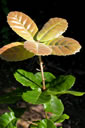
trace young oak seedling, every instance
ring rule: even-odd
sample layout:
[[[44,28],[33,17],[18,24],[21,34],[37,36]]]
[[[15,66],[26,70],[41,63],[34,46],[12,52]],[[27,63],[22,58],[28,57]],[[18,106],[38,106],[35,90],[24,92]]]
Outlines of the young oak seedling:
[[[5,60],[8,61],[20,61],[31,58],[32,57],[36,55],[39,57],[41,72],[36,73],[34,74],[30,72],[27,72],[21,69],[17,70],[14,74],[15,79],[24,86],[29,87],[31,87],[24,90],[22,90],[19,88],[5,96],[0,98],[0,103],[14,103],[20,99],[22,98],[23,100],[32,104],[41,104],[44,106],[45,114],[45,119],[40,120],[35,122],[31,122],[30,128],[55,128],[59,126],[62,128],[61,124],[64,120],[69,118],[68,114],[63,114],[64,110],[64,106],[62,102],[59,98],[60,95],[65,94],[71,94],[75,96],[81,96],[85,94],[84,92],[80,92],[72,91],[69,89],[74,85],[75,81],[75,77],[71,75],[65,75],[67,76],[61,75],[56,78],[52,73],[46,72],[43,71],[43,64],[41,56],[52,55],[62,56],[71,55],[76,53],[80,51],[81,47],[81,46],[78,41],[68,37],[64,37],[62,34],[67,30],[68,24],[66,20],[62,18],[57,18],[57,17],[49,19],[49,20],[43,27],[39,32],[37,26],[31,18],[23,13],[22,12],[14,11],[15,12],[10,12],[7,17],[7,21],[10,26],[19,36],[23,37],[26,41],[20,42],[14,42],[4,46],[0,49],[0,57]],[[9,119],[14,118],[15,121],[14,128],[17,128],[16,123],[16,116],[15,118],[14,113],[13,111],[9,113],[6,113],[0,116],[0,120],[3,120],[0,125],[1,127],[5,128],[6,126],[10,128],[13,127],[13,123],[11,119],[10,121]],[[48,116],[49,111],[51,113],[51,117]],[[14,100],[11,98],[15,97],[16,95],[16,99]],[[5,119],[5,118],[8,119],[8,123]]]

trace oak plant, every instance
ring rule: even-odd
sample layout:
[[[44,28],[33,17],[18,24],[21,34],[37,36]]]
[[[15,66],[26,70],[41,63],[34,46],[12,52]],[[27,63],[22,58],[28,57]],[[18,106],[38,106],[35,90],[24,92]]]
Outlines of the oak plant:
[[[67,30],[68,24],[66,20],[65,19],[54,17],[56,18],[51,18],[42,28],[38,33],[38,28],[37,26],[31,18],[23,13],[22,12],[14,11],[15,12],[10,12],[7,17],[7,21],[9,25],[19,36],[23,37],[26,41],[20,42],[14,42],[4,46],[0,49],[0,57],[5,60],[8,61],[20,61],[31,58],[36,55],[39,57],[40,67],[40,72],[38,72],[34,74],[32,72],[28,72],[22,69],[18,69],[14,74],[15,79],[24,86],[27,88],[23,89],[18,87],[13,91],[0,98],[0,103],[2,104],[6,103],[9,104],[13,104],[22,99],[26,102],[30,103],[35,105],[42,104],[45,112],[45,118],[41,120],[39,120],[35,122],[31,122],[29,127],[32,128],[54,128],[58,127],[62,128],[62,123],[65,119],[69,119],[68,115],[64,113],[64,106],[60,98],[61,95],[66,94],[70,94],[76,96],[81,96],[85,94],[85,92],[79,92],[71,90],[70,90],[74,84],[75,82],[75,77],[71,75],[61,75],[56,77],[56,76],[49,72],[45,72],[43,71],[43,67],[42,56],[51,55],[63,56],[70,55],[74,54],[80,51],[81,47],[81,46],[77,41],[73,39],[68,37],[64,37],[62,34]],[[18,120],[20,116],[17,116],[16,112],[12,109],[10,107],[10,112],[4,114],[0,116],[0,128],[17,128],[17,120]],[[50,116],[47,115],[50,113]]]

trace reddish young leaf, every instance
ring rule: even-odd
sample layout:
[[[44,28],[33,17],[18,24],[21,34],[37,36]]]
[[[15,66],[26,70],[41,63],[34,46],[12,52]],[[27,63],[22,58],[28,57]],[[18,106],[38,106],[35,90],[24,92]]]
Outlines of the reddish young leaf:
[[[61,18],[56,18],[58,17],[54,18],[51,18],[43,27],[40,31],[37,36],[37,40],[41,41],[42,42],[51,40],[58,37],[63,34],[66,30],[68,26],[68,24],[66,20]]]
[[[76,53],[80,51],[81,47],[81,46],[78,41],[77,41],[73,39],[68,37],[62,37],[64,36],[60,37],[48,42],[49,45],[52,50],[52,55],[56,55],[61,56],[71,55]]]
[[[8,23],[13,30],[20,36],[24,38],[26,40],[33,40],[33,36],[35,35],[38,30],[37,26],[36,25],[32,19],[28,16],[21,12],[15,11],[11,12],[10,12],[7,17],[7,19]]]
[[[35,41],[26,41],[24,44],[24,48],[25,48],[29,51],[35,54],[36,55],[40,55],[45,56],[46,55],[50,55],[52,51],[53,50],[46,45],[41,43],[39,43]]]
[[[34,55],[35,54],[31,53],[24,48],[24,44],[19,42],[15,42],[10,44],[3,46],[5,47],[0,48],[0,57],[5,60],[8,61],[20,61],[33,57]]]

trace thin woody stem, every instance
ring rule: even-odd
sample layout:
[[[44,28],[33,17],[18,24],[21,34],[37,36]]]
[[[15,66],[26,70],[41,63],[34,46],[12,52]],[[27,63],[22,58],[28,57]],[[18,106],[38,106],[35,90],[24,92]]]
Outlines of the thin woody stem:
[[[39,56],[40,66],[42,78],[43,87],[42,88],[44,91],[46,88],[45,83],[45,79],[43,69],[43,64],[41,56]],[[48,119],[47,112],[45,112],[45,116],[47,120]]]
[[[42,78],[43,88],[44,91],[46,89],[45,82],[44,74],[43,69],[43,64],[41,56],[39,56],[40,66]]]

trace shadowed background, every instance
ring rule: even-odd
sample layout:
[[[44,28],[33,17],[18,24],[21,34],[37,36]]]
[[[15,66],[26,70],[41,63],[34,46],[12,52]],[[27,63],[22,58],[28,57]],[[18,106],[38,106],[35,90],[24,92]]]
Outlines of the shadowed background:
[[[83,3],[77,1],[77,3],[72,2],[68,1],[67,4],[65,1],[65,3],[61,1],[60,2],[55,0],[49,1],[29,1],[23,0],[25,1],[17,0],[0,0],[0,47],[4,46],[6,44],[16,41],[23,41],[23,39],[13,32],[6,22],[6,18],[7,14],[11,11],[19,11],[23,12],[28,15],[35,21],[39,28],[40,30],[46,21],[47,22],[50,18],[55,17],[59,17],[67,19],[69,26],[67,30],[64,34],[64,36],[71,37],[79,41],[82,46],[82,48],[80,52],[75,55],[63,57],[53,56],[43,57],[44,65],[44,70],[47,71],[51,72],[55,75],[67,74],[71,74],[75,76],[76,77],[76,81],[75,86],[72,88],[79,91],[85,91],[85,82],[84,78],[85,74],[85,60],[84,62],[85,56],[85,51],[84,36],[83,32],[85,25],[84,26],[85,21],[84,16],[84,12]],[[2,95],[9,88],[17,87],[18,86],[13,76],[13,73],[19,68],[24,69],[28,71],[36,72],[36,68],[39,68],[38,60],[37,56],[32,58],[24,61],[18,62],[4,62],[6,61],[0,59],[0,95]],[[64,95],[62,98],[63,102],[65,106],[65,112],[71,116],[70,120],[65,122],[64,125],[65,128],[80,128],[85,126],[85,96],[80,97],[76,97],[68,95]],[[0,105],[0,110],[5,109],[6,105]]]

